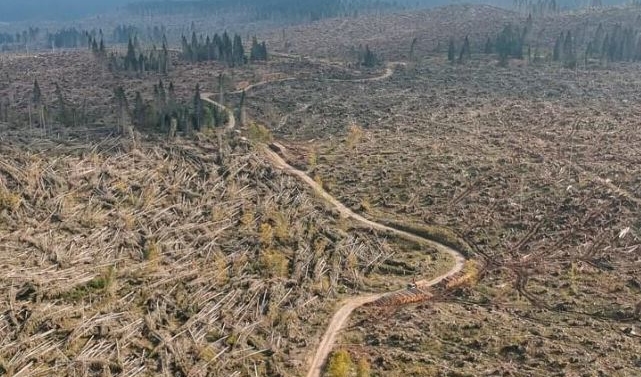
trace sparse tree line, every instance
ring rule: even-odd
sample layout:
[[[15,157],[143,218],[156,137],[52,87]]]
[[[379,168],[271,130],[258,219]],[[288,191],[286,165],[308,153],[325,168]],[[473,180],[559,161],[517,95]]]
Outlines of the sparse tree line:
[[[228,113],[218,108],[210,106],[202,101],[200,86],[196,86],[192,96],[187,99],[178,97],[173,81],[167,85],[161,80],[153,86],[153,98],[147,98],[139,91],[129,93],[121,86],[114,89],[111,101],[113,107],[110,111],[97,112],[89,107],[85,99],[80,105],[68,99],[60,85],[55,82],[51,99],[47,97],[36,79],[28,98],[25,114],[24,107],[12,105],[7,97],[0,101],[0,121],[17,124],[25,122],[30,129],[42,129],[46,134],[56,126],[76,128],[104,122],[112,122],[115,113],[116,132],[121,133],[132,130],[159,132],[173,136],[181,132],[187,134],[226,124],[228,120]]]
[[[357,49],[354,45],[351,48],[350,53],[355,61],[356,65],[358,66],[370,68],[382,64],[382,59],[378,57],[376,53],[370,49],[369,45],[359,45]]]
[[[153,72],[167,74],[171,67],[171,60],[167,45],[166,39],[164,40],[160,51],[154,44],[149,51],[144,51],[140,46],[136,37],[133,39],[129,39],[126,56],[121,56],[112,53],[109,58],[108,65],[110,71],[115,72],[121,71],[134,72],[142,74],[146,72]]]
[[[37,80],[35,79],[27,107],[28,124],[30,128],[40,128],[46,132],[49,129],[55,124],[71,127],[86,125],[89,123],[89,114],[86,99],[79,105],[73,103],[67,99],[58,83],[54,84],[55,88],[52,102],[48,103],[43,93]],[[11,106],[10,102],[6,98],[2,111],[5,122],[15,121],[19,114],[9,114]]]
[[[567,68],[575,68],[583,58],[583,65],[588,66],[591,60],[597,60],[601,62],[636,62],[641,61],[641,30],[632,26],[614,25],[607,31],[601,22],[591,37],[585,38],[589,33],[584,30],[577,39],[576,32],[570,30],[562,32],[555,40],[553,48],[544,50],[543,54],[540,54],[537,42],[533,53],[529,36],[532,26],[532,19],[531,14],[527,19],[526,24],[521,27],[510,24],[506,25],[494,38],[488,37],[483,47],[476,50],[488,55],[496,53],[500,65],[507,65],[508,59],[523,59],[527,57],[528,61],[538,62],[542,60],[560,63]],[[470,39],[466,36],[462,42],[457,42],[454,38],[450,38],[447,55],[449,61],[463,63],[471,57]],[[412,46],[416,43],[412,41]]]
[[[5,51],[13,49],[18,45],[22,47],[27,44],[36,41],[42,30],[38,27],[30,27],[22,32],[10,33],[4,32],[0,34],[0,50]]]
[[[207,128],[224,125],[227,121],[227,114],[217,108],[206,106],[201,99],[201,92],[198,84],[195,89],[191,102],[179,101],[176,94],[174,85],[171,81],[166,89],[162,80],[153,87],[153,99],[145,100],[140,92],[136,91],[131,105],[124,88],[119,87],[114,90],[113,102],[115,111],[118,116],[117,123],[117,128],[120,132],[124,132],[132,126],[136,129],[158,131],[173,136],[178,132],[188,134],[194,131],[202,131]]]
[[[567,33],[562,32],[558,38],[556,39],[555,44],[553,49],[552,60],[556,62],[562,62],[565,67],[570,68],[575,68],[577,63],[575,50],[574,45],[574,41],[572,37],[571,31],[567,31]]]
[[[531,15],[527,24],[521,28],[510,24],[506,25],[494,38],[488,37],[483,47],[482,52],[487,55],[496,54],[499,60],[499,65],[507,65],[509,58],[520,59],[524,59],[524,47],[526,47],[526,40],[531,24]],[[459,48],[454,38],[450,39],[447,53],[448,61],[453,62],[463,63],[471,59],[471,54],[472,50],[468,36],[465,36]],[[527,45],[529,55],[530,47]]]
[[[83,30],[72,27],[65,28],[54,31],[43,31],[37,27],[31,27],[21,32],[15,33],[0,33],[0,48],[3,50],[13,50],[25,47],[25,44],[30,44],[29,48],[81,48],[88,42],[90,47],[94,41],[98,46],[100,43],[125,44],[132,38],[142,38],[149,43],[161,43],[166,40],[166,30],[165,26],[160,26],[149,27],[144,31],[132,25],[117,25],[111,33],[104,34],[102,29]]]
[[[127,43],[132,37],[140,35],[140,30],[136,27],[132,25],[118,25],[114,30],[112,34],[112,39],[113,43],[118,43],[122,44]]]
[[[608,32],[600,22],[593,37],[584,43],[585,49],[582,56],[585,66],[588,66],[591,60],[596,60],[601,63],[608,62],[636,62],[641,61],[641,30],[635,28],[631,26],[624,26],[620,24],[616,24]],[[565,67],[572,68],[576,67],[580,58],[580,52],[576,37],[575,38],[570,30],[566,32],[562,32],[556,39],[552,55],[552,60],[562,63]]]
[[[231,67],[240,66],[245,64],[249,61],[263,61],[267,60],[267,48],[265,42],[259,43],[256,38],[253,39],[249,59],[247,58],[241,37],[236,33],[232,39],[226,31],[221,35],[216,33],[213,37],[200,35],[199,37],[194,31],[189,41],[183,34],[182,39],[182,58],[191,62],[214,61],[222,62]]]
[[[59,48],[76,48],[84,46],[87,40],[87,32],[82,32],[74,28],[66,28],[53,33],[48,33],[47,37],[48,45],[52,47]]]
[[[97,58],[103,60],[110,72],[122,72],[140,74],[152,72],[160,74],[167,74],[171,69],[171,59],[167,45],[166,38],[163,38],[162,48],[158,49],[154,44],[151,49],[145,50],[141,48],[138,38],[134,35],[133,39],[129,38],[126,55],[122,55],[115,52],[107,52],[103,39],[101,38],[99,43],[94,37],[89,39],[89,48]]]
[[[528,34],[529,29],[527,25],[522,28],[508,24],[497,36],[493,44],[486,44],[485,48],[485,52],[489,54],[495,52],[498,56],[500,65],[506,65],[509,58],[519,59],[523,59],[524,55],[523,50],[526,43],[525,41]]]
[[[625,61],[641,61],[641,30],[629,26],[625,27],[620,24],[614,25],[610,31],[606,31],[601,23],[600,23],[592,40],[588,42],[585,53],[586,64],[588,59],[592,58],[614,62]]]
[[[359,64],[366,67],[373,67],[379,64],[380,63],[379,59],[375,54],[369,47],[367,44],[364,49],[361,49],[361,51],[359,55]]]

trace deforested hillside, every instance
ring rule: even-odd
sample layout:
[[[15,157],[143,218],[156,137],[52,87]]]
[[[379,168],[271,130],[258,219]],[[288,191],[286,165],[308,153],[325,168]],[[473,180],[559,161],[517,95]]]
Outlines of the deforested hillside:
[[[302,370],[313,338],[320,337],[337,295],[363,285],[364,277],[394,252],[385,240],[363,231],[353,231],[294,181],[269,167],[240,139],[161,142],[143,142],[133,149],[123,140],[106,138],[103,142],[59,141],[2,131],[0,155],[0,257],[3,310],[0,316],[0,372],[36,376],[110,375],[237,376],[258,372],[262,375],[294,375]]]
[[[344,18],[335,18],[287,28],[272,33],[267,39],[274,50],[318,57],[322,56],[354,61],[366,45],[381,58],[391,61],[409,60],[447,52],[449,41],[454,40],[458,50],[464,38],[469,38],[472,53],[481,53],[486,50],[488,39],[492,40],[508,25],[521,30],[525,44],[531,48],[551,51],[560,34],[570,32],[574,37],[577,51],[583,53],[601,26],[604,34],[612,35],[616,26],[638,28],[641,24],[641,8],[635,6],[581,9],[552,12],[541,14],[514,11],[487,5],[469,5],[445,6],[427,10],[419,10]]]
[[[417,38],[416,51],[433,51],[441,41],[445,49],[447,41],[451,35],[475,35],[477,39],[485,38],[486,34],[498,32],[505,23],[515,22],[523,17],[518,13],[486,5],[453,5],[428,10],[376,15],[365,15],[361,17],[325,20],[305,25],[294,26],[273,34],[269,40],[272,45],[285,47],[289,50],[305,55],[343,57],[354,53],[359,45],[368,45],[385,57],[392,60],[406,58],[409,53],[413,38]]]

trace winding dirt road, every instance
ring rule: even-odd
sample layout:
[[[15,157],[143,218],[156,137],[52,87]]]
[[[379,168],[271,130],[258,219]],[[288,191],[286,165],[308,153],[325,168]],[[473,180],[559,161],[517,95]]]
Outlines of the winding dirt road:
[[[418,289],[433,286],[444,280],[457,274],[463,269],[466,261],[465,257],[459,252],[447,246],[423,237],[387,226],[368,219],[354,212],[328,193],[306,173],[291,166],[277,153],[263,144],[261,148],[265,157],[275,168],[296,177],[307,185],[319,196],[338,211],[343,217],[351,219],[365,228],[393,235],[434,248],[439,252],[450,255],[454,260],[454,264],[449,271],[431,280],[423,280],[415,282]],[[324,364],[334,345],[338,334],[344,326],[352,312],[363,305],[373,302],[395,291],[375,294],[367,294],[348,298],[340,303],[340,307],[332,318],[311,362],[307,377],[320,377]],[[210,99],[214,94],[204,92],[201,96],[202,100],[226,111],[229,117],[227,128],[234,129],[236,124],[235,116],[232,110]],[[349,80],[330,80],[332,81],[355,82],[363,82],[384,80],[393,74],[393,67],[402,63],[389,63],[384,74],[372,78]],[[247,87],[252,88],[261,85],[265,85],[266,81]],[[280,149],[285,148],[277,144],[273,144],[274,149]]]
[[[212,100],[209,98],[215,95],[214,93],[208,93],[201,93],[201,100],[210,104],[222,110],[227,112],[228,116],[228,123],[226,127],[228,129],[234,129],[236,125],[236,121],[235,116],[233,110],[228,108],[222,104]]]
[[[416,282],[417,288],[425,288],[433,286],[446,279],[460,272],[463,268],[466,260],[462,254],[455,250],[440,243],[369,220],[360,215],[355,213],[329,194],[323,188],[304,172],[294,168],[287,163],[276,153],[264,146],[264,154],[274,167],[298,178],[313,189],[315,193],[338,210],[341,215],[357,222],[366,228],[395,235],[411,241],[431,246],[440,252],[451,255],[455,262],[451,269],[444,274],[432,280],[422,280]],[[320,377],[323,365],[333,347],[337,335],[343,327],[353,310],[363,305],[377,300],[390,292],[366,295],[349,298],[342,302],[341,306],[331,320],[312,361],[307,377]]]

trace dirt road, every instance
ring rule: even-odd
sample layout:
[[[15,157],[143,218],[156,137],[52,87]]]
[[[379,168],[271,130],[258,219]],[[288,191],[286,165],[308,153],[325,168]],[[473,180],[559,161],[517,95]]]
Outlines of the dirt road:
[[[228,116],[228,123],[226,127],[228,129],[234,129],[236,125],[236,121],[235,116],[232,109],[230,109],[223,105],[215,101],[211,100],[210,96],[211,97],[215,95],[214,93],[201,93],[201,100],[227,112]]]
[[[447,246],[426,238],[390,227],[365,218],[351,210],[331,195],[320,185],[304,172],[296,169],[287,163],[281,156],[266,145],[262,145],[263,154],[275,168],[298,178],[307,185],[320,197],[335,208],[343,217],[351,219],[363,227],[401,237],[407,240],[433,247],[438,251],[450,255],[454,260],[454,264],[448,272],[431,280],[422,280],[416,282],[417,287],[424,288],[432,286],[460,272],[463,268],[466,260],[462,254]],[[354,310],[368,303],[373,302],[391,292],[375,294],[368,294],[349,298],[340,303],[340,307],[331,320],[311,362],[307,377],[320,377],[323,366],[334,345],[337,336]],[[232,110],[210,99],[214,94],[205,92],[201,96],[202,100],[226,111],[230,117],[226,128],[231,129],[235,128],[236,122],[234,114]],[[393,75],[393,67],[401,63],[389,63],[385,73],[377,77],[353,80],[337,80],[351,82],[362,82],[383,80]],[[257,83],[250,87],[256,87],[267,83]],[[276,149],[285,147],[275,144]]]
[[[464,256],[454,249],[428,239],[406,232],[398,230],[365,218],[355,213],[329,194],[317,183],[305,173],[291,166],[278,154],[265,146],[264,154],[274,167],[298,178],[314,190],[316,194],[336,208],[342,216],[349,218],[359,223],[364,227],[382,232],[393,234],[408,240],[431,246],[441,252],[451,255],[456,262],[448,272],[429,281],[425,280],[417,281],[416,285],[422,288],[432,286],[458,273],[463,269],[465,262]],[[352,311],[361,306],[381,298],[385,293],[353,297],[343,301],[340,308],[333,317],[319,345],[311,364],[307,377],[320,377],[323,365],[334,345],[336,337],[349,317]]]

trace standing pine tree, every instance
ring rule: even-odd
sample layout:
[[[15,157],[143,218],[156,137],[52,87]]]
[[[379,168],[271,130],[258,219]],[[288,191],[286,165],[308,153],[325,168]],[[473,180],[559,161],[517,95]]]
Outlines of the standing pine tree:
[[[128,101],[124,90],[121,85],[114,90],[114,103],[115,103],[118,116],[117,119],[117,133],[123,133],[129,127],[129,123],[127,119],[129,111]]]
[[[252,42],[252,44],[250,52],[250,61],[254,62],[255,61],[266,61],[267,59],[267,54],[266,45],[264,41],[262,43],[258,43],[256,37],[253,37]]]
[[[136,57],[136,51],[134,45],[134,44],[131,38],[129,38],[129,40],[127,52],[124,63],[125,69],[125,70],[130,71],[134,71],[138,69],[138,63]]]
[[[414,37],[411,43],[409,53],[409,59],[412,60],[414,59],[415,48],[417,44],[417,39],[418,38]]]
[[[573,40],[569,30],[566,35],[565,40],[563,44],[563,48],[562,52],[563,56],[563,63],[566,68],[576,68],[576,56],[575,56]]]
[[[234,38],[232,49],[232,66],[237,66],[245,64],[245,55],[241,37],[236,34]]]
[[[194,110],[193,122],[194,128],[198,131],[200,131],[203,123],[203,106],[201,96],[200,87],[198,83],[195,89],[195,93],[193,101],[193,112]]]
[[[224,89],[224,74],[222,73],[220,73],[218,77],[218,84],[219,96],[218,103],[222,106],[224,106],[224,94],[225,96]]]
[[[589,59],[593,53],[593,48],[594,50],[593,43],[594,42],[589,42],[586,48],[584,58],[584,65],[587,66],[589,61]]]
[[[146,125],[146,108],[143,100],[141,95],[139,91],[137,91],[135,96],[133,112],[134,112],[134,116],[135,126],[142,128]]]
[[[37,79],[34,82],[32,93],[32,98],[33,104],[37,106],[41,105],[42,97],[42,93],[38,82]]]
[[[39,122],[40,126],[45,127],[44,120],[44,110],[42,100],[42,93],[39,85],[37,79],[34,82],[32,93],[32,104],[37,113],[39,118]],[[31,126],[32,120],[31,111],[29,111],[30,126]]]
[[[229,66],[233,66],[233,45],[231,39],[226,31],[222,34],[221,43],[221,59],[226,62]]]
[[[450,39],[448,49],[448,61],[450,62],[454,62],[456,53],[455,48],[454,39]]]
[[[493,46],[492,41],[490,37],[488,37],[485,44],[484,51],[485,54],[492,54],[493,50]]]
[[[463,64],[466,59],[468,60],[471,59],[471,50],[469,40],[467,35],[464,40],[464,42],[460,52],[458,62]]]
[[[193,32],[192,35],[190,48],[191,50],[191,54],[190,58],[192,62],[196,62],[198,61],[199,51],[199,45],[197,37],[195,32]]]
[[[553,61],[560,61],[561,59],[561,49],[562,43],[564,40],[564,33],[562,32],[560,36],[556,39],[553,51]]]
[[[55,94],[57,102],[56,106],[58,111],[57,117],[59,122],[64,125],[69,126],[71,122],[70,122],[66,106],[64,97],[61,89],[58,83],[55,83]]]
[[[365,48],[362,59],[361,64],[366,67],[373,67],[379,63],[378,59],[375,54],[371,51],[368,45],[366,45]]]

